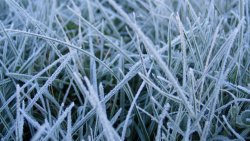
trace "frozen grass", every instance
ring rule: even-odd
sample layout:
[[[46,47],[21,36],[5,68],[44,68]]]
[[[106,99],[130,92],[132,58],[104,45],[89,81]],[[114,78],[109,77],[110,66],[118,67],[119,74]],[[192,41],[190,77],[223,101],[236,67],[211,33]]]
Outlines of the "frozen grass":
[[[135,0],[34,0],[0,0],[0,140],[67,140],[108,140],[112,141],[125,140],[158,140],[250,140],[250,14],[250,4],[248,0]]]

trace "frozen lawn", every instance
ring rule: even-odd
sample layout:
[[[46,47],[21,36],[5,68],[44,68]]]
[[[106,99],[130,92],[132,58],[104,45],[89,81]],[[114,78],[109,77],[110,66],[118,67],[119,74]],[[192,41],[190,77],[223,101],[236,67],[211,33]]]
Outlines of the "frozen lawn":
[[[244,0],[0,0],[0,137],[3,141],[12,140],[24,141],[29,140],[47,140],[114,141],[125,140],[129,141],[172,140],[250,140],[250,0]]]

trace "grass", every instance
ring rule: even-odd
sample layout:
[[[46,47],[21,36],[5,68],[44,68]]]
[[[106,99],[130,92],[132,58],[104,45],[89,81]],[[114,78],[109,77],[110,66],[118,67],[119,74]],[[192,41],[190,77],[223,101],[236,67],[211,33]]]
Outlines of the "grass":
[[[135,140],[186,140],[250,140],[250,45],[250,3],[246,0],[221,1],[217,0],[167,0],[163,1],[159,0],[117,1],[113,0],[63,0],[59,1],[51,0],[1,0],[0,6],[0,140],[7,140],[89,140],[126,140],[130,141]]]

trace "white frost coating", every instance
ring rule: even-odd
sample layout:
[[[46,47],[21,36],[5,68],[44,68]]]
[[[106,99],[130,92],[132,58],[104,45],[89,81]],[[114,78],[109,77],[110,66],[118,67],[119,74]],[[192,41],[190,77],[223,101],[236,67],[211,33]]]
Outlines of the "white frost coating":
[[[112,126],[110,122],[107,118],[107,116],[105,112],[104,112],[105,110],[102,105],[99,99],[97,94],[94,90],[87,77],[84,77],[84,79],[87,85],[88,90],[86,89],[81,80],[79,76],[75,71],[74,74],[76,79],[77,77],[77,82],[80,86],[80,88],[84,93],[86,97],[93,107],[94,108],[96,109],[96,113],[98,116],[103,127],[103,131],[104,129],[106,139],[112,141],[121,140],[120,137],[116,131]]]
[[[247,122],[242,122],[238,119],[250,120],[242,113],[250,107],[249,93],[250,65],[250,2],[246,0],[234,0],[230,1],[216,0],[59,0],[1,0],[0,5],[0,125],[0,140],[92,140],[143,140],[147,141],[154,140],[249,140]],[[220,134],[222,130],[227,132]],[[241,130],[236,129],[239,125]]]

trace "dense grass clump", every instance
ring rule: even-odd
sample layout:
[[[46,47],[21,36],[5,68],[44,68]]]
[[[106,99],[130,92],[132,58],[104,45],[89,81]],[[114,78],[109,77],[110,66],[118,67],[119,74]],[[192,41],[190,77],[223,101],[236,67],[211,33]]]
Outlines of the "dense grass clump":
[[[63,140],[67,141],[74,140],[102,140],[113,141],[126,140],[130,141],[171,140],[250,140],[250,2],[246,0],[0,0],[0,140]]]

